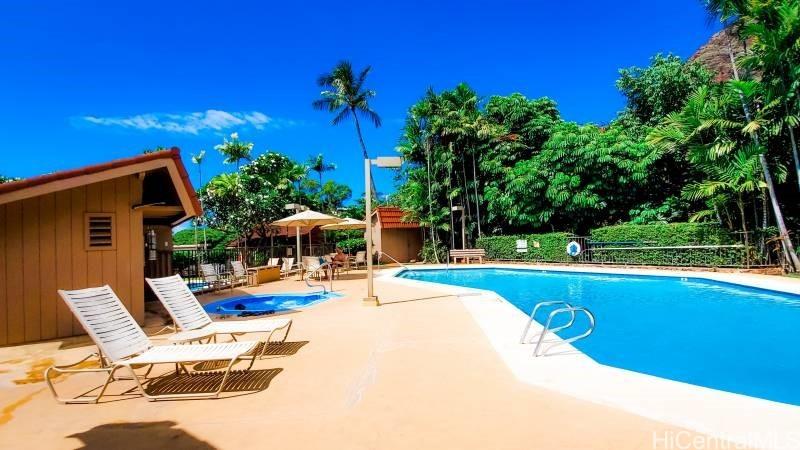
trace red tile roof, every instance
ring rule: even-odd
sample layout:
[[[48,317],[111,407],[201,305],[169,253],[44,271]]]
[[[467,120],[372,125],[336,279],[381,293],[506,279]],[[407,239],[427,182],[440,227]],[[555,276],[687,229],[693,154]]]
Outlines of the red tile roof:
[[[378,215],[380,222],[382,228],[386,229],[409,228],[419,228],[420,224],[417,222],[411,222],[403,221],[402,219],[405,214],[399,207],[393,207],[381,206],[376,209],[376,214]]]
[[[184,186],[190,197],[193,206],[198,213],[202,210],[195,190],[192,185],[187,171],[180,156],[180,151],[176,146],[168,150],[153,152],[93,165],[27,178],[17,181],[0,184],[0,195],[52,182],[101,172],[127,166],[160,159],[170,159],[174,160]]]

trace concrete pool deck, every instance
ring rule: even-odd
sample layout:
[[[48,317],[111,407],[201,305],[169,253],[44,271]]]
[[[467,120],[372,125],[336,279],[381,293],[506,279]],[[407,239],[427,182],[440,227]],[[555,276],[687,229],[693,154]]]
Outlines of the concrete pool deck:
[[[62,405],[55,402],[42,381],[43,370],[50,364],[76,361],[95,349],[86,337],[0,348],[0,447],[11,448],[262,448],[312,449],[317,448],[368,449],[448,448],[469,449],[610,449],[679,448],[689,442],[707,443],[704,448],[736,448],[711,446],[717,439],[604,404],[581,399],[525,382],[507,362],[483,324],[475,320],[475,308],[493,304],[428,286],[409,286],[381,276],[376,281],[376,290],[384,305],[378,308],[362,306],[365,285],[362,270],[334,282],[334,289],[344,296],[287,314],[296,322],[286,344],[274,347],[274,357],[256,362],[253,374],[241,376],[234,388],[256,388],[256,393],[228,392],[218,400],[148,402],[137,395],[125,394],[134,384],[126,380],[112,384],[109,395],[100,405]],[[102,381],[92,374],[58,378],[57,388],[70,393],[92,389]],[[237,290],[235,294],[308,291],[303,282],[285,280],[257,287]],[[200,299],[207,303],[231,294],[205,295]]]
[[[401,268],[382,273],[387,282],[409,287],[416,286],[461,294],[462,302],[486,334],[496,351],[520,381],[570,395],[582,399],[632,412],[652,419],[705,433],[715,438],[745,445],[779,449],[800,449],[800,407],[702,387],[599,364],[570,345],[559,348],[553,356],[532,358],[533,346],[519,344],[520,334],[528,319],[526,314],[494,292],[392,277]],[[663,276],[705,279],[797,294],[800,290],[798,279],[756,274],[694,271],[690,272],[662,270],[575,266],[500,264],[487,264],[471,268],[529,269],[553,272],[586,272],[610,274]],[[534,321],[529,335],[538,335],[543,327]],[[446,266],[427,266],[414,268],[420,270],[437,270]],[[458,266],[455,270],[469,270],[470,266]]]

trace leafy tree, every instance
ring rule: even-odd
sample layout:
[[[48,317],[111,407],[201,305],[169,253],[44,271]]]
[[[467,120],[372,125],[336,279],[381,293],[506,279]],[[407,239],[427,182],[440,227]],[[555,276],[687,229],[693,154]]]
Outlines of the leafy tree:
[[[336,114],[332,120],[332,125],[338,125],[351,116],[354,122],[364,158],[369,159],[368,151],[363,138],[359,119],[359,115],[372,122],[375,127],[381,127],[381,117],[372,109],[369,102],[377,93],[373,90],[367,89],[364,85],[371,70],[369,65],[356,75],[353,71],[352,64],[348,61],[342,61],[336,65],[330,73],[323,74],[318,78],[317,83],[323,90],[320,94],[321,98],[313,102],[312,106],[316,109]]]
[[[261,237],[269,235],[269,224],[285,215],[284,206],[287,200],[294,197],[295,182],[301,179],[305,173],[305,169],[285,156],[275,152],[266,152],[242,167],[239,173],[216,175],[201,191],[201,197],[209,213],[209,221],[211,226],[234,232],[241,236],[246,236],[254,229],[260,232]]]
[[[206,230],[207,245],[209,249],[214,250],[224,249],[229,243],[234,241],[238,238],[236,233],[230,233],[214,228],[207,228]],[[173,234],[173,241],[175,245],[186,245],[195,244],[194,233],[192,229],[184,229]]]
[[[631,138],[624,129],[613,127],[603,130],[593,125],[580,125],[569,122],[558,125],[540,153],[530,159],[521,161],[514,165],[506,175],[506,190],[495,189],[486,191],[495,216],[501,217],[512,226],[538,229],[547,225],[554,230],[567,230],[575,232],[585,232],[593,226],[617,222],[626,218],[638,191],[646,187],[648,165],[652,162],[650,148],[640,141]]]
[[[21,178],[8,177],[0,175],[0,184],[16,181],[20,180]]]
[[[339,208],[343,207],[345,201],[351,198],[352,194],[351,188],[347,185],[338,183],[332,180],[329,180],[323,184],[320,193],[324,204],[327,205],[328,209],[331,213],[335,213]]]
[[[683,61],[680,57],[670,54],[666,55],[658,54],[651,59],[651,63],[647,68],[632,67],[619,70],[620,76],[616,83],[618,89],[627,99],[626,113],[637,119],[643,124],[655,125],[667,115],[681,109],[689,95],[702,86],[707,86],[711,83],[713,76],[706,68],[697,63]]]

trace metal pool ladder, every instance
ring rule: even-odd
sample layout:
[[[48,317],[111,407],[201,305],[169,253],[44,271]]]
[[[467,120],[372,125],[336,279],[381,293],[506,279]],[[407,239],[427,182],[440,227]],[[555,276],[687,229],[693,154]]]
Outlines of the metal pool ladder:
[[[586,338],[594,331],[595,325],[595,317],[587,308],[580,306],[574,306],[564,301],[545,301],[536,304],[533,309],[520,339],[521,344],[531,343],[538,337],[533,354],[534,357],[544,356],[552,349],[558,346],[571,343]],[[549,333],[556,333],[573,326],[576,318],[576,313],[584,314],[589,321],[589,326],[585,332],[567,339],[545,341],[545,336]],[[557,308],[550,312],[542,332],[538,335],[534,335],[526,342],[527,337],[537,311],[544,306],[552,306],[555,305],[561,305],[561,307]],[[566,324],[551,328],[553,320],[557,315],[570,314],[570,319]],[[555,342],[544,350],[541,346],[547,342]]]

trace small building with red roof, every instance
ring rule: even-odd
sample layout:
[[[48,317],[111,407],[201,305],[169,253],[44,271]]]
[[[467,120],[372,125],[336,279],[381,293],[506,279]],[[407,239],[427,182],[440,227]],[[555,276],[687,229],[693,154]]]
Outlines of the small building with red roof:
[[[418,222],[405,220],[406,213],[401,208],[390,206],[380,206],[373,212],[371,224],[373,233],[373,244],[376,252],[382,252],[400,262],[409,262],[419,260],[419,256],[423,243],[422,228]],[[391,263],[392,259],[382,255],[381,263]]]
[[[177,148],[0,184],[0,346],[71,336],[85,333],[56,291],[110,285],[137,321],[144,323],[145,276],[171,275],[172,228],[201,214],[201,207]]]

